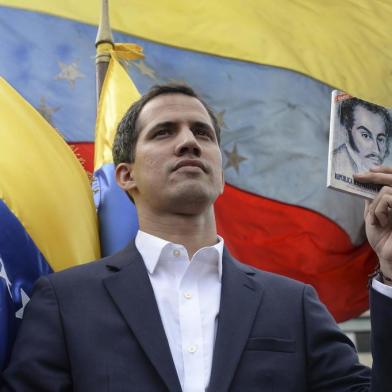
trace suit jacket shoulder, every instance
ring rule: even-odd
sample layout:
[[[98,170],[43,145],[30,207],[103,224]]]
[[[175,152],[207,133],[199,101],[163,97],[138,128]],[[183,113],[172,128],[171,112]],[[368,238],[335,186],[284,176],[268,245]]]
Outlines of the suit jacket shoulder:
[[[131,385],[135,390],[162,391],[170,390],[177,392],[181,390],[146,269],[142,259],[132,242],[122,251],[113,256],[75,267],[40,278],[36,283],[30,303],[26,307],[23,322],[16,341],[9,366],[4,373],[5,391],[36,391],[47,392],[56,390],[69,391],[88,391],[127,390]]]
[[[216,367],[232,369],[230,354],[241,351],[241,358],[231,384],[233,390],[246,390],[253,385],[271,385],[265,390],[288,391],[368,391],[370,376],[369,369],[359,364],[353,344],[341,331],[324,305],[320,302],[314,289],[309,285],[273,273],[262,271],[239,262],[225,252],[223,262],[221,315],[220,316],[214,358]],[[212,391],[219,390],[219,385],[226,385],[223,370],[221,378],[212,377]],[[227,340],[220,336],[230,336]],[[255,378],[249,379],[250,373]],[[237,349],[241,343],[241,350]]]
[[[303,291],[308,285],[304,283],[299,281],[282,275],[267,271],[265,271],[244,263],[234,258],[225,250],[224,254],[230,256],[232,261],[237,268],[248,276],[265,290],[272,290],[279,293],[286,292],[291,295],[295,294],[302,296]]]

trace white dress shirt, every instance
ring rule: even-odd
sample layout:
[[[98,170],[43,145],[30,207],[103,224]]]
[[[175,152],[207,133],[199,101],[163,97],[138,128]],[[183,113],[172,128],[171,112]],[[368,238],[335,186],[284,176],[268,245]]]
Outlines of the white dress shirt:
[[[381,282],[376,278],[376,277],[372,279],[372,288],[382,294],[392,299],[392,286],[387,285]]]
[[[136,247],[141,254],[146,265],[174,363],[182,388],[184,392],[198,392],[205,391],[210,379],[213,351],[217,327],[220,303],[222,267],[223,239],[219,237],[216,245],[199,249],[190,260],[187,251],[184,246],[172,243],[139,230],[135,240]]]

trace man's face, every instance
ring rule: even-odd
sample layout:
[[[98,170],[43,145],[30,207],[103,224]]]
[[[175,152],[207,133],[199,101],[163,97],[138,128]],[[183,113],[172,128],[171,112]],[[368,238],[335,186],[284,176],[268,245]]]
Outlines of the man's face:
[[[134,163],[130,164],[131,177],[133,182],[130,191],[135,201],[137,207],[147,205],[152,209],[183,214],[191,214],[201,212],[208,206],[212,204],[223,189],[222,158],[215,131],[209,115],[207,111],[198,99],[182,94],[164,94],[154,98],[144,106],[137,120],[136,128],[139,134],[136,146]]]
[[[357,150],[361,160],[368,169],[376,165],[381,165],[386,155],[387,149],[387,141],[386,128],[384,120],[380,114],[371,112],[362,106],[359,105],[354,108],[354,121],[352,129],[352,139],[354,144],[353,148]]]

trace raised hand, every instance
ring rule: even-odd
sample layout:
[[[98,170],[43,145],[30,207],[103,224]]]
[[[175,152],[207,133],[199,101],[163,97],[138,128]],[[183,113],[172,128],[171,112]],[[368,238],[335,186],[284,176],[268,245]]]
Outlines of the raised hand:
[[[380,268],[385,277],[392,279],[392,220],[391,216],[392,212],[392,167],[379,166],[366,173],[354,175],[354,178],[359,181],[365,183],[379,184],[384,185],[374,200],[370,201],[366,200],[365,207],[364,216],[366,227],[366,232],[368,240],[378,257],[380,262]]]

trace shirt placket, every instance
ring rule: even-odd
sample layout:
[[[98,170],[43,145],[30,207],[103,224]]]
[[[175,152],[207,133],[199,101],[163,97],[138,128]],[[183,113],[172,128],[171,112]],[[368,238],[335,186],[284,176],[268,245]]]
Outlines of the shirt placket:
[[[188,267],[183,277],[180,282],[179,291],[179,315],[182,345],[182,349],[184,369],[184,382],[183,388],[184,392],[189,392],[204,391],[205,384],[204,375],[203,337],[202,332],[202,327],[200,305],[197,281],[198,277],[198,267],[194,261]]]

